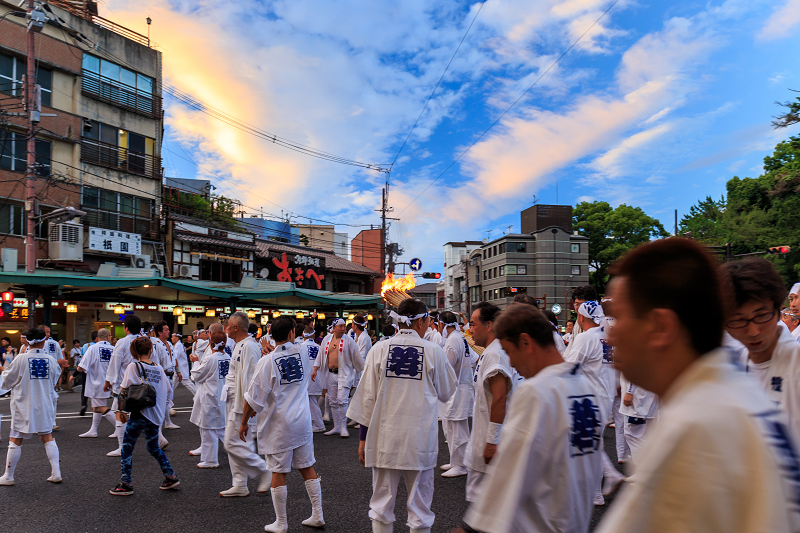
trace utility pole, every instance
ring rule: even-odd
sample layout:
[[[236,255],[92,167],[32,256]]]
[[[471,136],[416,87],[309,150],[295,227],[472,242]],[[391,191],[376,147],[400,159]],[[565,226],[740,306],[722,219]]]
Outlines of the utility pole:
[[[388,245],[388,235],[387,220],[400,220],[396,218],[387,217],[387,214],[393,212],[392,208],[388,206],[388,190],[389,186],[388,177],[385,186],[382,190],[382,201],[381,208],[375,211],[381,212],[381,256],[382,254],[381,265],[382,272],[385,276],[389,272],[394,272],[394,251],[392,247]],[[387,262],[387,256],[389,256],[388,265]]]
[[[35,186],[35,124],[39,122],[39,118],[35,98],[35,33],[32,28],[34,24],[33,18],[34,0],[28,0],[27,49],[25,91],[25,95],[27,122],[27,154],[26,177],[26,204],[25,204],[27,224],[25,244],[26,254],[26,271],[29,275],[35,272],[35,206],[36,197]]]

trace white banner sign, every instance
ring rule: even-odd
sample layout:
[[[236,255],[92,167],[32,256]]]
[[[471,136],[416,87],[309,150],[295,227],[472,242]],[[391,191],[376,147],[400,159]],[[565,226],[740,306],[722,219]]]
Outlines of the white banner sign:
[[[141,255],[141,235],[133,233],[89,227],[89,249],[99,251],[136,255]]]

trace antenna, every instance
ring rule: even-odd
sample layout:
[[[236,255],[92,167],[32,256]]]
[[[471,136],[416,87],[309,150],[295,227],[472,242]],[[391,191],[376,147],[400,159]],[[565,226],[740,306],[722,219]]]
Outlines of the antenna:
[[[536,195],[532,195],[533,197],[533,201],[532,205],[536,205],[537,201]]]
[[[512,224],[507,227],[507,231],[506,234],[511,234],[511,229],[513,228],[513,224]]]

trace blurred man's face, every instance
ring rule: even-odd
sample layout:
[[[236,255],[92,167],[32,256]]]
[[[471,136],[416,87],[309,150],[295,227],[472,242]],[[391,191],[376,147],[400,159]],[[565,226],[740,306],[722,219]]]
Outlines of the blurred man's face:
[[[480,310],[475,310],[472,315],[470,321],[470,327],[473,339],[478,346],[486,347],[491,334],[492,322],[483,323],[480,319]]]
[[[574,322],[568,322],[566,326],[566,333],[573,333],[574,326]]]
[[[9,342],[4,339],[1,341],[0,342],[1,342],[3,347],[9,346]]]
[[[342,337],[345,334],[346,330],[346,325],[344,324],[339,324],[333,328],[333,332],[334,336],[338,337]]]
[[[646,349],[647,341],[647,334],[644,325],[645,320],[638,316],[628,296],[627,283],[626,278],[614,278],[607,288],[615,301],[614,312],[615,326],[608,331],[608,341],[614,348],[614,358],[615,366],[628,380],[637,385],[648,382],[648,375],[653,370],[649,358],[651,356],[650,351]]]
[[[773,302],[766,300],[756,300],[747,302],[736,309],[726,322],[726,329],[730,335],[745,345],[751,353],[760,353],[773,348],[779,334],[778,325],[778,313],[775,309]],[[738,326],[746,322],[742,327],[731,327]]]
[[[44,326],[44,331],[47,337],[49,338],[51,334],[51,328],[48,326]]]
[[[581,304],[585,302],[586,300],[578,298],[578,299],[573,300],[573,310],[577,312]]]
[[[797,294],[789,294],[789,301],[791,310],[794,315],[800,317],[800,296]]]

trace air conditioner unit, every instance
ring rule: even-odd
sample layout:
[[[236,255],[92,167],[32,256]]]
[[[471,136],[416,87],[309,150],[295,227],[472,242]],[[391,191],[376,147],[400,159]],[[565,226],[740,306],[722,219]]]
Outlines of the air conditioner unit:
[[[132,255],[131,258],[131,266],[135,268],[150,268],[151,257],[147,255]]]
[[[81,224],[67,223],[55,224],[49,226],[49,239],[48,256],[51,260],[62,261],[83,261],[83,228]]]
[[[182,278],[190,278],[192,277],[191,270],[191,266],[189,265],[179,265],[178,268],[177,273],[177,277]]]

